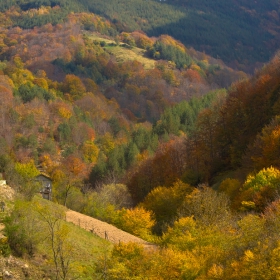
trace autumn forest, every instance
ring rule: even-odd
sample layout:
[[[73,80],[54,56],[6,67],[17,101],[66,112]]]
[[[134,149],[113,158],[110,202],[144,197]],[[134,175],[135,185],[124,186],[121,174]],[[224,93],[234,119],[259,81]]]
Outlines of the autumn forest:
[[[253,1],[185,1],[121,0],[117,1],[11,0],[0,2],[0,174],[15,193],[14,200],[7,199],[0,190],[0,199],[6,203],[6,211],[0,214],[0,222],[5,228],[0,236],[0,268],[11,257],[29,263],[29,270],[20,268],[17,279],[121,279],[125,280],[220,279],[280,279],[280,198],[280,56],[277,48],[279,41],[279,2],[271,0],[264,4]],[[86,237],[64,221],[65,209],[70,209],[106,222],[147,241],[156,246],[151,251],[135,243],[104,244]],[[41,186],[34,178],[43,173],[52,181],[52,202],[44,201],[39,193]]]

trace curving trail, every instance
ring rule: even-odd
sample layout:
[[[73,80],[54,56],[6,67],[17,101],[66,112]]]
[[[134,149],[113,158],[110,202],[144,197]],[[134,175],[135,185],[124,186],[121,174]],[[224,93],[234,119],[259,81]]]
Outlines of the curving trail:
[[[146,248],[155,248],[156,246],[144,240],[126,232],[119,229],[112,225],[94,218],[85,215],[71,210],[66,210],[66,221],[71,222],[76,225],[99,236],[100,237],[109,241],[115,244],[117,244],[121,242],[124,243],[134,242],[135,243],[141,244]]]

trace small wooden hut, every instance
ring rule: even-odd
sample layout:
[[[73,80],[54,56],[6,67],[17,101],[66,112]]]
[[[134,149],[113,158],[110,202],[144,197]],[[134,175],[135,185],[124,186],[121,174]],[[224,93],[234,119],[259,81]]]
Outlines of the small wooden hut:
[[[51,200],[52,198],[52,182],[51,178],[47,175],[43,173],[42,173],[35,177],[35,179],[36,181],[41,183],[42,187],[42,189],[40,191],[41,194],[44,199]]]

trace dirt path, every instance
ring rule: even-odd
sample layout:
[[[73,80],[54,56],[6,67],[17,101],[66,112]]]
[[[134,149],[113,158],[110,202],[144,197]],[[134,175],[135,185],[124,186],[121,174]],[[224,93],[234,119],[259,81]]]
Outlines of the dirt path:
[[[94,233],[102,238],[104,238],[115,244],[121,242],[125,243],[132,242],[142,244],[147,248],[153,248],[156,246],[150,243],[126,232],[119,229],[114,226],[96,219],[74,211],[68,210],[66,213],[66,221],[71,222],[76,225],[86,230]]]

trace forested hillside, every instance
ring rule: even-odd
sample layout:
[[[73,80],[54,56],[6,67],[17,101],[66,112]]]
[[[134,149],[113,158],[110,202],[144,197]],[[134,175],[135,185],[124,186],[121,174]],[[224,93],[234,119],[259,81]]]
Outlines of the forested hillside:
[[[229,80],[244,76],[224,66],[209,64],[208,60],[200,61],[189,56],[184,48],[170,37],[159,38],[154,44],[160,43],[164,47],[172,44],[171,50],[178,50],[188,58],[191,64],[187,69],[178,69],[174,61],[154,60],[155,68],[145,69],[140,62],[128,60],[117,62],[112,52],[112,48],[120,46],[108,46],[102,41],[92,40],[80,30],[79,21],[87,21],[93,25],[103,23],[104,29],[111,28],[109,23],[94,15],[77,14],[69,16],[69,21],[62,25],[53,26],[49,24],[32,30],[23,30],[18,27],[3,30],[1,57],[3,61],[1,65],[3,94],[2,134],[3,140],[3,172],[9,159],[25,163],[32,161],[37,166],[42,166],[50,174],[54,176],[58,169],[64,169],[63,165],[72,158],[72,164],[80,165],[81,179],[85,179],[90,170],[94,165],[93,175],[100,165],[104,166],[102,173],[91,177],[91,184],[104,179],[111,173],[117,178],[121,178],[134,163],[154,153],[161,142],[166,142],[173,135],[182,135],[192,129],[200,109],[208,107],[216,96],[222,94],[215,90],[210,93],[206,92],[218,88],[218,82],[225,83]],[[133,50],[133,46],[127,44],[129,35],[133,39],[136,34],[121,33],[120,37],[124,42],[122,48],[128,47]]]
[[[280,57],[277,53],[270,61],[266,61],[273,53],[277,40],[278,2],[254,3],[247,1],[239,2],[173,1],[165,2],[132,0],[128,3],[120,0],[117,5],[108,1],[18,0],[0,4],[0,173],[17,194],[15,203],[11,201],[0,192],[0,199],[7,203],[7,212],[0,212],[0,219],[5,225],[4,237],[0,237],[0,263],[8,263],[5,258],[11,254],[31,262],[34,275],[20,267],[23,277],[48,277],[56,279],[141,279],[250,279],[279,279],[279,198],[280,172],[279,151]],[[134,244],[120,244],[101,250],[99,241],[90,238],[93,250],[87,246],[86,237],[64,222],[65,214],[63,208],[38,198],[41,186],[35,179],[40,172],[52,180],[52,201],[82,213],[110,223],[157,245],[153,252]],[[259,62],[268,62],[251,77],[240,71],[235,71],[216,57],[220,50],[226,61],[243,67]],[[179,34],[180,27],[188,37],[172,38],[165,30]],[[195,37],[198,49],[188,48]],[[231,34],[220,24],[235,30]],[[188,29],[188,19],[194,24]],[[205,38],[203,31],[208,32],[212,28]]]
[[[1,59],[2,113],[2,134],[1,170],[12,184],[28,184],[28,180],[21,169],[32,169],[31,177],[38,173],[38,168],[49,174],[61,189],[57,191],[56,199],[66,205],[71,188],[76,186],[78,191],[82,186],[87,185],[93,188],[103,183],[124,182],[128,171],[155,154],[159,146],[171,140],[191,132],[201,109],[209,107],[215,98],[225,95],[225,91],[218,88],[229,86],[232,81],[246,77],[244,73],[232,70],[219,61],[204,54],[186,48],[182,43],[167,35],[151,38],[142,32],[119,32],[113,23],[97,15],[88,13],[71,13],[59,24],[44,24],[44,18],[62,12],[65,3],[52,3],[48,6],[38,6],[45,3],[27,3],[20,10],[17,6],[6,7],[1,15],[5,23],[2,28],[0,59]],[[41,24],[31,29],[26,29],[16,26],[19,19],[23,26],[26,18],[37,19]],[[120,57],[120,53],[136,54],[132,60],[129,55]],[[142,63],[145,59],[151,63],[147,68]]]
[[[95,1],[81,0],[80,2],[91,11],[105,16],[115,22],[120,30],[135,30],[140,29],[146,32],[150,36],[158,36],[161,34],[168,34],[179,40],[186,45],[200,51],[202,51],[216,58],[220,58],[231,65],[240,69],[251,69],[245,67],[254,66],[257,62],[264,63],[273,56],[279,44],[279,2],[271,0],[263,2],[250,0],[246,1],[210,1],[205,0],[195,1],[148,1],[138,0],[128,1],[124,0],[120,1]]]
[[[129,178],[128,187],[132,189],[137,200],[142,200],[150,190],[159,185],[167,185],[174,183],[178,177],[193,185],[206,182],[211,185],[219,183],[228,176],[240,180],[240,185],[246,178],[250,174],[272,166],[278,168],[277,153],[277,139],[279,91],[279,56],[277,55],[271,62],[252,78],[233,85],[226,96],[219,96],[211,107],[200,111],[194,127],[183,144],[170,141],[168,146],[152,159],[141,165],[137,170],[132,172]],[[233,195],[238,196],[238,192],[242,196],[236,199],[244,199],[243,195],[249,196],[252,200],[256,199],[256,203],[261,203],[259,210],[263,210],[265,200],[269,200],[267,196],[262,198],[254,192],[242,192],[246,189],[239,189],[237,185],[235,190],[231,190]],[[271,200],[276,190],[271,190]],[[183,157],[181,153],[183,148],[185,152]],[[144,186],[146,191],[142,196]]]
[[[172,36],[187,46],[222,60],[232,67],[242,70],[253,72],[255,68],[268,61],[275,53],[279,44],[279,2],[272,0],[263,2],[250,0],[242,1],[226,1],[218,0],[210,2],[206,0],[194,1],[179,1],[135,0],[129,1],[125,0],[115,1],[88,0],[70,1],[58,0],[52,1],[46,0],[30,1],[18,0],[0,2],[0,11],[4,12],[11,8],[17,6],[16,11],[11,18],[14,25],[18,25],[23,28],[30,28],[48,23],[56,24],[66,19],[68,12],[76,12],[89,11],[103,16],[111,21],[119,32],[125,31],[130,32],[137,30],[142,30],[150,36],[158,36],[165,34]],[[38,13],[33,10],[43,7],[51,7]],[[21,9],[23,14],[18,13]]]

